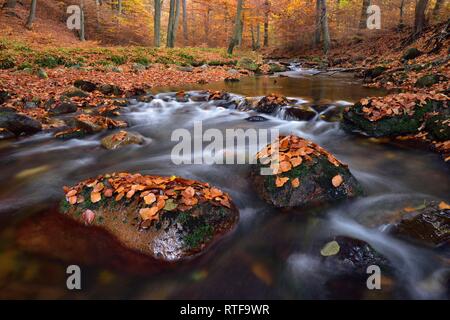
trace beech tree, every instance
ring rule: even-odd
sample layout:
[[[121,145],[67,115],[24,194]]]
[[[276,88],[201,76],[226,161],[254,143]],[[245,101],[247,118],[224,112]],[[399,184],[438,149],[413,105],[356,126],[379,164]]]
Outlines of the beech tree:
[[[35,21],[36,12],[37,0],[32,0],[30,8],[29,15],[27,19],[26,26],[27,29],[31,30],[33,25],[34,19]]]
[[[162,0],[154,0],[154,46],[156,47],[160,47],[161,37],[161,16]]]
[[[176,34],[178,27],[179,18],[180,12],[180,0],[170,0],[169,21],[168,20],[167,42],[167,47],[172,48],[175,46]]]
[[[359,25],[359,29],[365,29],[367,25],[367,21],[368,17],[367,12],[368,7],[371,5],[371,0],[363,0],[363,4],[361,13]]]
[[[228,51],[229,54],[232,54],[235,46],[239,43],[239,40],[242,36],[242,22],[243,0],[238,0],[237,7],[233,36],[232,37],[229,44]]]
[[[425,15],[429,0],[418,0],[415,11],[415,18],[414,33],[416,36],[420,34],[423,30],[426,24],[426,15]]]

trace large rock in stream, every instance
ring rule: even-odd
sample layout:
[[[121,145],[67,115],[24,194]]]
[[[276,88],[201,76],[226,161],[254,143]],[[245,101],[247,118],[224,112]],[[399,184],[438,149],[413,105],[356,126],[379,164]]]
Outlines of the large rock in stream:
[[[257,164],[252,165],[251,176],[258,194],[267,202],[278,208],[287,208],[324,203],[355,197],[362,193],[362,189],[347,167],[339,161],[331,154],[316,144],[312,142],[299,137],[290,135],[290,136],[281,137],[266,147],[257,154]],[[262,174],[262,169],[268,171]],[[276,158],[277,150],[280,155]]]
[[[100,229],[116,239],[123,247],[159,261],[170,262],[179,261],[201,253],[235,227],[239,217],[238,211],[227,194],[209,184],[177,177],[164,177],[125,173],[116,173],[101,176],[81,182],[74,187],[65,187],[66,196],[61,205],[60,210],[64,216],[80,224],[84,224],[86,229],[93,230]]]
[[[442,94],[429,95],[427,94],[420,94],[404,93],[380,98],[364,99],[354,105],[344,110],[342,126],[345,130],[362,134],[373,137],[379,137],[405,135],[418,132],[426,119],[427,114],[434,112],[440,113],[447,109],[447,105],[448,97]]]
[[[419,207],[409,211],[394,227],[391,232],[398,237],[408,239],[432,247],[448,247],[450,243],[450,206],[444,202],[438,204],[433,202]]]
[[[2,111],[0,114],[0,128],[3,128],[13,133],[17,136],[28,134],[33,134],[42,130],[42,126],[40,122],[36,120],[25,115],[13,112],[6,112]]]

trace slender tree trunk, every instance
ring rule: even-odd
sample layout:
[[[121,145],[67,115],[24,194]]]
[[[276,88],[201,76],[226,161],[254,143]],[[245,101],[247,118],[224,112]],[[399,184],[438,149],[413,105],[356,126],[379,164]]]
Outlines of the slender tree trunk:
[[[261,45],[260,38],[260,23],[258,22],[256,26],[256,49],[260,49]]]
[[[426,16],[425,14],[426,10],[429,0],[418,0],[415,11],[415,21],[414,34],[417,35],[421,33],[425,27],[426,23]]]
[[[100,7],[102,3],[102,0],[97,0],[95,1],[96,5],[96,30],[99,31],[100,29],[101,12]]]
[[[328,22],[327,9],[326,4],[326,0],[320,0],[321,2],[321,22],[322,28],[323,46],[323,50],[325,54],[327,54],[329,50],[331,41],[330,38]]]
[[[35,21],[36,12],[37,0],[32,0],[29,14],[26,25],[26,28],[31,30],[33,25],[34,19]]]
[[[316,9],[315,26],[314,45],[314,47],[318,47],[320,43],[321,39],[321,13],[321,0],[316,0]]]
[[[80,41],[85,41],[85,19],[84,4],[84,0],[81,0],[80,3],[81,15],[80,20],[80,29],[79,33]]]
[[[239,34],[238,43],[238,47],[241,47],[242,46],[243,36],[244,28],[244,24],[245,18],[243,14],[242,16],[241,22],[240,24],[241,28]]]
[[[167,38],[167,47],[171,48],[175,47],[176,33],[178,26],[180,11],[180,0],[171,0],[170,2],[169,17],[168,27]]]
[[[184,42],[184,46],[187,46],[188,44],[188,30],[187,13],[187,4],[186,0],[182,0],[183,14],[183,32]]]
[[[251,37],[252,45],[252,49],[254,52],[257,48],[256,47],[256,41],[255,32],[253,24],[251,24],[250,27]]]
[[[170,0],[169,15],[168,25],[167,36],[166,46],[170,48],[171,47],[173,47],[173,41],[172,39],[173,35],[173,31],[174,25],[176,0]]]
[[[156,47],[160,47],[161,43],[161,14],[162,0],[154,0],[154,46]]]
[[[438,18],[440,11],[443,6],[443,5],[445,2],[445,0],[437,0],[435,5],[433,9],[432,16],[435,21]]]
[[[3,7],[6,8],[14,9],[16,7],[17,1],[18,0],[7,0]]]
[[[237,12],[235,22],[233,35],[230,41],[228,49],[228,54],[232,54],[235,46],[238,44],[241,31],[242,31],[242,25],[241,27],[242,19],[243,4],[244,0],[238,0],[237,7]]]
[[[204,38],[203,43],[209,46],[209,38],[210,20],[211,9],[209,5],[209,3],[206,12],[204,28]]]
[[[268,47],[269,45],[269,21],[270,5],[269,0],[265,0],[264,6],[265,8],[264,27],[264,44],[263,42],[264,47]]]
[[[359,25],[359,29],[365,29],[367,26],[367,18],[368,20],[367,11],[368,8],[371,4],[371,0],[363,0],[363,4],[361,13]]]
[[[400,14],[399,27],[402,28],[404,27],[404,8],[405,0],[401,0],[400,7]]]

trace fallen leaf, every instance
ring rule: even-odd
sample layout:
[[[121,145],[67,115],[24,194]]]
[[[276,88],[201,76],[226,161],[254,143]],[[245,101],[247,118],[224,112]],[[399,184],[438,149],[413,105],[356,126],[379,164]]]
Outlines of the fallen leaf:
[[[292,180],[291,183],[293,187],[294,188],[298,188],[300,184],[300,182],[299,178],[296,178]]]
[[[289,182],[289,178],[287,177],[277,177],[275,183],[277,187],[281,187],[284,186],[284,185],[288,180]]]
[[[321,251],[320,250],[321,255],[326,257],[335,255],[339,253],[340,249],[338,242],[334,241],[330,241],[332,242],[329,242],[323,247]]]
[[[337,188],[338,187],[343,183],[343,179],[341,175],[336,175],[336,176],[332,178],[332,182],[333,186]]]
[[[442,210],[450,210],[450,205],[443,201],[439,203],[439,209]]]
[[[157,215],[157,214],[159,210],[156,206],[153,207],[140,209],[139,213],[141,217],[144,221],[149,220],[158,220]]]
[[[92,191],[90,196],[91,200],[92,203],[96,203],[100,201],[101,199],[101,194],[98,192]]]
[[[95,217],[95,213],[92,210],[88,209],[87,210],[83,212],[82,217],[83,221],[87,224],[91,224],[93,221]]]
[[[144,197],[144,202],[148,205],[149,205],[155,202],[156,201],[156,197],[155,194],[151,193],[148,194],[148,195]]]

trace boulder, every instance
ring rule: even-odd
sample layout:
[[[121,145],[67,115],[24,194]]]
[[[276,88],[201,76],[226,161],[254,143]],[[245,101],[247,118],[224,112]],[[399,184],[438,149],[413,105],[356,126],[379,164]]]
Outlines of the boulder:
[[[142,144],[144,141],[144,137],[141,135],[137,133],[124,131],[125,130],[122,130],[118,132],[119,133],[109,135],[105,137],[101,140],[101,143],[103,147],[109,150],[113,150],[127,145],[136,144]]]
[[[442,82],[447,81],[447,77],[441,74],[428,74],[430,75],[426,75],[418,79],[415,84],[415,87],[421,88],[425,88],[433,86],[435,84]]]
[[[285,118],[290,119],[301,121],[309,121],[316,117],[317,113],[312,109],[308,107],[287,107],[285,113]]]
[[[184,103],[189,101],[189,94],[187,94],[187,93],[183,91],[180,91],[175,94],[175,99],[177,102],[181,102]]]
[[[422,53],[422,52],[416,48],[412,47],[414,48],[411,48],[407,49],[402,57],[403,60],[411,60],[416,58],[423,54]]]
[[[89,94],[79,89],[76,88],[68,90],[61,94],[61,97],[73,98],[74,97],[84,98],[89,96]]]
[[[45,70],[41,68],[39,68],[37,72],[38,77],[42,79],[48,79],[48,76]]]
[[[364,78],[367,79],[374,79],[378,77],[383,74],[386,70],[387,68],[383,66],[376,66],[376,67],[369,69],[364,72]]]
[[[76,112],[78,108],[76,105],[70,102],[57,102],[54,107],[50,108],[48,112],[49,112],[50,115],[59,115],[71,113]]]
[[[251,58],[245,57],[243,58],[242,58],[238,61],[237,66],[239,69],[243,69],[255,72],[259,69],[259,64]]]
[[[262,149],[257,155],[257,164],[252,165],[251,172],[251,177],[256,190],[260,197],[273,206],[281,208],[289,208],[313,205],[351,198],[362,194],[362,189],[347,167],[339,161],[331,154],[316,144],[312,142],[296,136],[280,136],[276,141]],[[277,160],[277,149],[279,155]]]
[[[410,94],[400,94],[378,99],[364,102],[358,102],[353,106],[344,109],[342,124],[343,129],[350,132],[360,133],[367,136],[376,137],[395,136],[416,133],[423,123],[426,113],[442,109],[446,102],[443,100],[437,100],[415,96]],[[381,102],[383,106],[377,106]]]
[[[141,174],[119,173],[114,173],[101,176],[81,182],[71,188],[65,187],[65,199],[61,201],[60,211],[66,217],[79,223],[92,230],[100,229],[119,241],[123,247],[160,261],[170,262],[179,261],[203,252],[225,234],[232,230],[238,222],[239,213],[227,194],[216,188],[210,186],[206,183],[175,177],[146,176]]]
[[[108,84],[103,84],[99,86],[98,89],[102,94],[107,95],[112,95],[119,96],[123,94],[123,92],[121,88],[117,86]]]
[[[221,91],[210,91],[207,100],[210,101],[227,100],[231,99],[229,93]]]
[[[433,247],[437,247],[448,246],[450,242],[450,206],[444,202],[438,204],[433,202],[418,208],[413,211],[408,213],[404,218],[393,227],[392,234],[400,237],[409,239]]]
[[[244,120],[251,122],[262,122],[270,120],[266,118],[261,116],[251,116],[247,118]]]
[[[82,80],[77,80],[74,82],[74,86],[79,89],[86,92],[92,92],[96,90],[97,89],[97,85],[94,83],[90,81]]]
[[[4,128],[13,133],[17,136],[24,134],[32,134],[42,130],[42,126],[40,122],[36,120],[25,115],[12,112],[0,112],[0,128]]]
[[[443,141],[450,140],[450,110],[447,108],[440,112],[431,116],[427,118],[425,126],[427,132],[429,132],[432,138],[439,141]]]
[[[10,96],[8,92],[3,90],[0,90],[0,105],[4,103],[8,100],[9,100]]]
[[[367,275],[367,268],[372,265],[377,265],[384,271],[391,269],[392,267],[388,260],[367,243],[361,240],[344,236],[336,236],[330,241],[324,244],[321,249],[320,254],[326,266],[338,273],[350,273],[358,275]]]
[[[4,128],[0,128],[0,140],[3,140],[13,138],[15,137],[15,134],[7,129]]]
[[[127,123],[122,121],[117,120],[113,120],[107,117],[96,115],[92,115],[82,114],[77,116],[72,120],[74,127],[82,129],[86,133],[90,134],[100,132],[107,129],[122,128],[127,127]]]
[[[270,95],[264,97],[259,101],[255,107],[255,111],[262,113],[269,114],[274,113],[284,106],[288,106],[289,105],[289,101],[286,97],[274,94],[270,94]]]
[[[283,64],[279,63],[269,63],[270,72],[273,73],[284,72],[288,70],[287,66]]]

